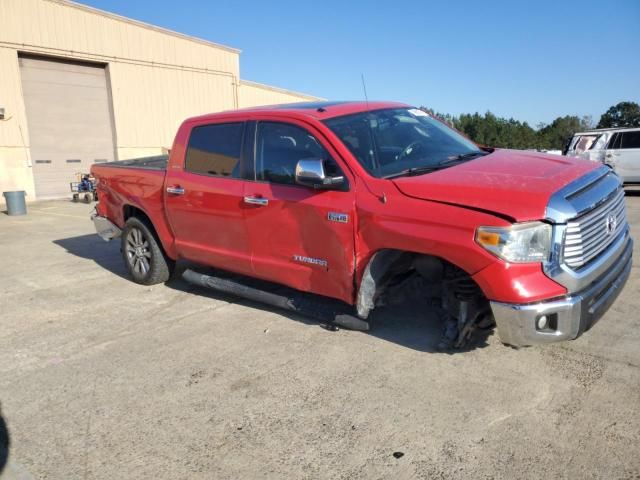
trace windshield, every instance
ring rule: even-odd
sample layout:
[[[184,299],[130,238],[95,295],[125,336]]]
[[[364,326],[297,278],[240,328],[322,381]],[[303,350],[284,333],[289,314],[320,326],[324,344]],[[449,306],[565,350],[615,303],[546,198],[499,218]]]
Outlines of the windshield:
[[[475,144],[458,133],[419,109],[407,108],[400,108],[365,112],[330,119],[324,122],[340,139],[367,171],[377,177],[391,177],[403,174],[426,173],[434,169],[446,168],[460,161],[467,161],[476,156],[485,154]]]

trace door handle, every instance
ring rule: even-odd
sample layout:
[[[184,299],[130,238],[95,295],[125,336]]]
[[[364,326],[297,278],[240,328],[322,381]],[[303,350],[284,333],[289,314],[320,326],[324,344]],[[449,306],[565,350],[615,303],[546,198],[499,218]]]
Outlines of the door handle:
[[[184,195],[185,191],[184,188],[177,186],[166,187],[166,192],[173,195]]]
[[[262,206],[267,206],[269,202],[270,201],[266,198],[259,197],[245,196],[244,199],[244,203],[253,205]]]

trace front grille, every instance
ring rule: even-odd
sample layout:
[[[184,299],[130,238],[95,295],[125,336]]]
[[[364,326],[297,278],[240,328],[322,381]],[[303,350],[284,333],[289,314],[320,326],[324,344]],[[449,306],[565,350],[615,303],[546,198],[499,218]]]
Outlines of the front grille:
[[[611,245],[626,228],[627,223],[624,196],[624,190],[620,187],[604,202],[586,213],[567,222],[567,227],[565,237],[563,258],[566,265],[575,270],[585,267]]]

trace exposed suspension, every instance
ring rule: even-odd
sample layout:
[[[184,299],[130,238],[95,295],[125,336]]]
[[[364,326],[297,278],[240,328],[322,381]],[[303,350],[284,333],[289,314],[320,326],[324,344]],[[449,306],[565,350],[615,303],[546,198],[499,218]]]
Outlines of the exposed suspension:
[[[444,349],[453,347],[458,348],[462,347],[469,339],[478,326],[479,322],[484,321],[490,311],[488,303],[479,287],[467,273],[450,264],[445,266],[443,280],[442,307],[445,313],[445,329],[439,347]]]

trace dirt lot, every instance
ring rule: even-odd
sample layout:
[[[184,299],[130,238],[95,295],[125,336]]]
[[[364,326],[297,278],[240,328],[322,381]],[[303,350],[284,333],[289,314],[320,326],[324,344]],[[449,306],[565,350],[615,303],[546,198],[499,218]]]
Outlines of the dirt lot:
[[[178,280],[149,289],[127,281],[116,242],[105,243],[93,234],[88,205],[52,202],[31,205],[27,217],[0,216],[0,403],[11,434],[10,478],[214,478],[219,479],[262,478],[428,479],[451,478],[640,478],[640,271],[636,266],[623,294],[603,320],[578,341],[546,347],[516,350],[502,346],[494,333],[467,352],[451,354],[433,353],[441,326],[430,312],[376,312],[373,332],[326,331],[313,322],[231,298],[199,291]],[[640,195],[628,197],[628,210],[636,239],[640,239]]]

